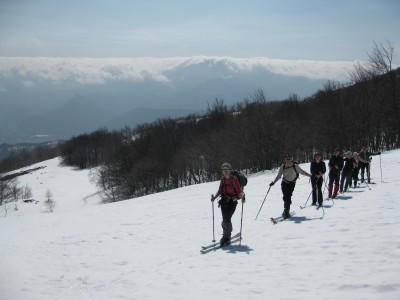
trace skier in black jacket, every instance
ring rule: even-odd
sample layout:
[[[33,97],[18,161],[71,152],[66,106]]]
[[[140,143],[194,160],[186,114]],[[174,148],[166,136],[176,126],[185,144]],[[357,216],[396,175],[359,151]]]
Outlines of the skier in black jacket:
[[[359,157],[357,152],[354,152],[353,155],[354,160],[352,173],[352,181],[351,180],[350,182],[350,188],[352,184],[351,183],[354,182],[354,188],[358,187],[357,186],[359,170],[360,170],[359,163]]]
[[[361,173],[361,183],[365,182],[364,181],[364,172],[366,171],[367,182],[370,183],[370,165],[372,158],[372,156],[379,155],[382,153],[380,152],[372,153],[368,151],[368,147],[366,146],[364,146],[359,153],[359,165]]]
[[[334,198],[336,197],[339,190],[339,185],[340,173],[343,167],[343,159],[341,155],[341,152],[339,148],[336,148],[333,155],[331,157],[328,164],[329,168],[329,176],[328,193],[328,197],[330,198]],[[334,185],[334,190],[333,187],[333,183]]]
[[[352,173],[354,166],[355,161],[353,157],[352,158],[352,153],[351,151],[347,151],[345,155],[344,162],[344,166],[342,172],[342,174],[340,184],[340,193],[347,192],[349,185],[351,186],[351,179]]]
[[[322,187],[323,180],[323,176],[326,172],[326,166],[325,162],[322,161],[322,155],[321,153],[317,153],[314,155],[314,159],[311,163],[310,168],[310,172],[312,176],[311,179],[311,184],[313,189],[312,192],[312,205],[316,205],[318,201],[318,206],[322,206],[323,202]]]

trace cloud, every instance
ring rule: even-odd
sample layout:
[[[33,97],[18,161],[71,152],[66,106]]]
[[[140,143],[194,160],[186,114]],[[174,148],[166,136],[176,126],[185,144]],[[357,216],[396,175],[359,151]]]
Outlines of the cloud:
[[[138,82],[146,80],[152,80],[166,83],[172,80],[168,76],[169,72],[189,66],[201,64],[223,64],[232,72],[251,72],[255,70],[267,70],[271,72],[288,76],[300,76],[312,79],[325,79],[341,81],[348,78],[348,73],[353,69],[356,62],[340,61],[282,60],[284,59],[254,58],[212,57],[202,56],[195,56],[193,57],[149,58],[57,58],[35,57],[0,57],[0,77],[9,78],[16,78],[30,86],[42,81],[58,84],[68,81],[84,85],[92,85],[101,84],[111,81],[125,81]]]
[[[35,83],[33,81],[29,80],[24,80],[22,83],[24,87],[28,88],[31,87],[35,86]]]

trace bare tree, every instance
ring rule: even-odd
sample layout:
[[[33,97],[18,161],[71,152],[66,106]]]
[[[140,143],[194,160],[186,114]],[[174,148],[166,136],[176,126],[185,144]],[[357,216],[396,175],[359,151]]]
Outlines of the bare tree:
[[[3,180],[0,179],[0,206],[5,204],[13,200],[14,200],[14,195],[15,187],[17,184],[17,180],[14,178],[11,179]]]
[[[44,204],[48,210],[49,212],[53,212],[56,205],[56,204],[52,197],[53,197],[53,196],[50,190],[47,190],[46,195],[46,199],[44,203]]]
[[[9,204],[15,200],[14,198],[15,192],[17,189],[17,180],[14,178],[3,180],[5,178],[0,178],[0,205],[4,211],[6,218],[9,208]]]
[[[392,71],[392,65],[394,54],[394,47],[390,41],[386,41],[386,44],[381,43],[377,44],[374,40],[373,45],[372,53],[368,53],[369,60],[368,63],[369,69],[376,75],[380,75],[388,73]]]
[[[399,83],[399,79],[397,74],[392,69],[393,65],[392,65],[395,49],[393,45],[390,41],[386,41],[385,45],[382,43],[378,44],[375,42],[371,53],[368,54],[369,58],[368,64],[370,72],[375,75],[381,75],[388,76],[390,80],[391,88],[391,97],[392,101],[391,108],[395,112],[394,116],[390,120],[393,125],[393,130],[399,132],[400,130],[400,97],[398,96],[397,89]]]
[[[33,195],[31,187],[30,188],[27,184],[23,187],[22,188],[22,199],[28,199],[33,197]]]

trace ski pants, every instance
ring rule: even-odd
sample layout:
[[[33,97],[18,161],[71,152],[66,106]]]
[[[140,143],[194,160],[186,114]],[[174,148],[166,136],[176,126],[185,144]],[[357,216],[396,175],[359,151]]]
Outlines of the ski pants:
[[[334,197],[336,196],[339,190],[340,171],[337,170],[333,168],[329,171],[329,178],[328,191],[329,197],[331,197],[333,192]],[[334,188],[333,186],[334,183]]]
[[[350,170],[346,170],[344,169],[341,176],[340,187],[340,192],[346,191],[349,186],[350,184],[351,186],[351,181],[352,171]]]
[[[357,185],[358,179],[359,168],[355,168],[354,170],[353,168],[352,175],[352,181],[350,181],[350,187],[352,183],[353,180],[354,184],[354,187],[358,186]]]
[[[238,202],[232,200],[234,199],[230,198],[223,197],[220,201],[219,203],[221,208],[222,217],[222,221],[221,225],[223,230],[223,236],[227,238],[230,238],[233,228],[232,224],[231,219],[236,209],[237,205]]]
[[[359,163],[361,174],[361,182],[364,182],[364,174],[366,170],[366,174],[368,183],[370,183],[370,164],[368,163],[361,163],[360,165]]]
[[[312,203],[315,204],[317,203],[322,205],[323,201],[322,188],[323,179],[322,177],[318,178],[312,177],[311,181],[312,189],[313,187],[312,194]]]
[[[283,180],[281,186],[282,191],[283,195],[284,209],[285,212],[289,213],[290,209],[290,206],[292,202],[291,200],[292,196],[295,186],[295,181],[293,182],[287,182]]]
[[[334,185],[339,185],[340,173],[341,172],[333,168],[329,171],[329,185],[331,185],[336,184]]]

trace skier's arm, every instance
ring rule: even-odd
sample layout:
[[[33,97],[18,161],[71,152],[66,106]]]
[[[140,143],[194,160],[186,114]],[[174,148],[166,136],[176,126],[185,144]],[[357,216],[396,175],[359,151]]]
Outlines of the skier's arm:
[[[280,168],[278,173],[275,179],[270,184],[270,186],[274,185],[277,181],[279,181],[283,174],[283,164]]]
[[[380,151],[375,153],[369,154],[372,156],[381,155],[381,152]]]
[[[296,165],[294,166],[298,173],[299,173],[305,176],[311,177],[313,176],[302,169],[301,168],[300,166]]]
[[[216,194],[211,196],[211,200],[212,202],[222,194],[222,181],[221,179],[218,191],[217,190]]]
[[[235,176],[233,180],[234,180],[233,182],[235,189],[236,190],[239,197],[240,198],[242,199],[243,197],[243,191],[241,185],[240,187],[240,183],[237,177]]]

